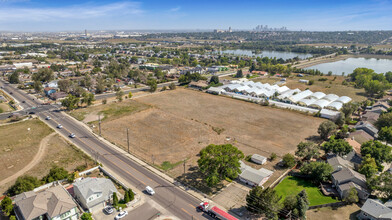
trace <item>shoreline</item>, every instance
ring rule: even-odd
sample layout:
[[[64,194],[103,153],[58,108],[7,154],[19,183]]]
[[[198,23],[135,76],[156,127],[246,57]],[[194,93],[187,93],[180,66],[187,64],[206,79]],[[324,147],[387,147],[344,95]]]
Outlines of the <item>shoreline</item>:
[[[385,59],[391,59],[392,61],[392,56],[390,55],[386,55],[368,54],[346,54],[342,55],[338,55],[338,56],[333,55],[329,55],[321,57],[318,57],[309,61],[304,62],[299,64],[292,65],[292,67],[301,68],[306,68],[314,66],[319,64],[335,62],[342,60],[345,60],[349,58],[366,58]]]

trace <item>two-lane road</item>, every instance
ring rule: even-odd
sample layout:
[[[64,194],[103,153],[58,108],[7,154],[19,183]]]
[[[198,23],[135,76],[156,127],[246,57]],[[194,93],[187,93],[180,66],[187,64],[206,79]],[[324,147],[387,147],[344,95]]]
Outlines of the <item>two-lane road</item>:
[[[156,192],[154,196],[149,197],[174,215],[181,219],[205,219],[207,215],[202,215],[202,213],[197,212],[195,208],[200,201],[144,167],[134,161],[120,151],[101,141],[85,127],[74,121],[70,116],[55,110],[49,110],[36,113],[43,121],[47,116],[51,116],[51,120],[45,120],[53,129],[57,129],[60,133],[68,138],[72,142],[102,164],[124,180],[140,190],[143,191],[147,185],[153,187]],[[20,102],[25,101],[23,108],[31,108],[40,104],[25,93],[8,85],[3,85],[8,93],[12,92],[14,98]],[[71,133],[75,133],[76,137],[72,138],[67,137]],[[59,123],[64,127],[61,129],[56,128]]]

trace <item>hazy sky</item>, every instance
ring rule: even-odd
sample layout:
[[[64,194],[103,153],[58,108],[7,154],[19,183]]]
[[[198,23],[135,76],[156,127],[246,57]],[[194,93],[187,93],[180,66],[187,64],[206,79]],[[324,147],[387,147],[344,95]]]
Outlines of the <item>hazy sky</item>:
[[[142,29],[207,29],[226,28],[230,26],[234,29],[251,29],[260,24],[275,27],[285,26],[292,30],[317,30],[321,31],[340,30],[392,30],[392,0],[330,0],[326,1],[316,0],[282,0],[278,1],[272,0],[267,1],[261,0],[245,0],[241,1],[235,0],[173,0],[169,1],[161,0],[121,1],[97,0],[93,1],[73,0],[0,0],[0,31],[40,31],[87,30]]]

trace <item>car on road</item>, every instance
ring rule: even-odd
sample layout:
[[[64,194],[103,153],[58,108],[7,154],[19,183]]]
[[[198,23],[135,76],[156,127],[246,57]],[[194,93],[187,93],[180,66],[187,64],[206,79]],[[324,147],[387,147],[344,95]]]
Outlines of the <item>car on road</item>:
[[[75,138],[76,137],[74,133],[72,133],[68,135],[70,136],[68,137]]]
[[[57,127],[58,129],[62,129],[60,128],[64,127],[60,124],[58,124]]]
[[[109,206],[106,206],[104,209],[105,213],[110,214],[112,214],[114,211],[113,207]]]
[[[26,103],[23,99],[22,103]]]
[[[151,195],[154,195],[155,193],[155,192],[152,187],[148,186],[146,188],[146,192]]]
[[[31,114],[35,114],[36,113],[32,111],[27,114],[33,115]]]
[[[117,220],[122,218],[126,216],[127,214],[128,216],[128,212],[127,211],[123,211],[119,213],[115,218]]]
[[[11,96],[13,93],[14,92],[10,92]]]
[[[49,120],[52,118],[50,116],[45,116],[47,117],[44,119]]]

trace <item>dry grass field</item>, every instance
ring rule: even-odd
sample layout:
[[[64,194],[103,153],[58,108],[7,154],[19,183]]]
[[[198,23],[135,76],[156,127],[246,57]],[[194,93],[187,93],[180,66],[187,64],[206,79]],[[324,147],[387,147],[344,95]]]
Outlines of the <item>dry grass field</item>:
[[[31,161],[37,153],[41,140],[53,132],[51,129],[38,119],[34,119],[5,126],[0,126],[0,177],[0,181],[5,179],[22,169],[31,162]],[[94,165],[94,161],[82,152],[56,134],[49,139],[43,157],[36,166],[30,167],[26,174],[41,178],[49,172],[49,169],[55,165],[63,167],[69,171],[73,171],[77,166],[84,165],[90,167]],[[4,192],[16,181],[14,180],[0,186],[0,193]],[[30,127],[30,131],[26,130]]]
[[[136,112],[119,117],[107,117],[102,124],[102,133],[105,138],[125,149],[127,145],[126,138],[126,128],[129,128],[130,143],[131,151],[135,154],[148,162],[153,163],[165,170],[170,170],[169,174],[176,177],[183,173],[182,161],[187,159],[186,166],[187,170],[197,164],[197,155],[201,149],[210,144],[232,143],[243,151],[246,156],[255,153],[267,156],[274,152],[281,156],[288,152],[294,152],[298,143],[306,138],[317,135],[317,127],[324,120],[295,112],[267,107],[219,96],[212,95],[191,90],[179,88],[173,91],[166,91],[158,94],[140,97],[129,103],[130,107],[141,103],[151,107],[145,110]]]
[[[312,220],[323,220],[338,219],[357,220],[356,216],[360,211],[360,207],[357,206],[359,205],[353,204],[352,205],[348,205],[346,206],[333,208],[331,207],[324,207],[319,209],[315,209],[309,210],[306,213],[307,219]]]

